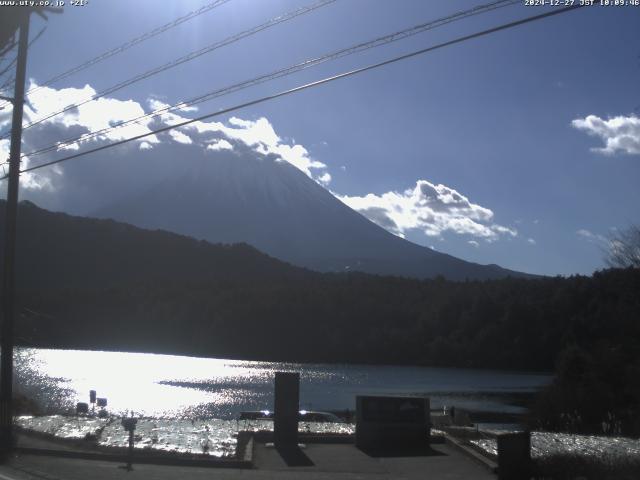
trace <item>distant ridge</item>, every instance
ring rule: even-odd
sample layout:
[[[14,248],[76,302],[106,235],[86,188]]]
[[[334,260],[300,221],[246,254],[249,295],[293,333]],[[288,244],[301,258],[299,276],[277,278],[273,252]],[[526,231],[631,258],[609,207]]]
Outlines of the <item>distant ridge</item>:
[[[146,230],[112,220],[92,219],[47,211],[28,201],[19,203],[18,224],[17,271],[17,285],[19,289],[41,289],[74,287],[89,288],[101,288],[139,283],[178,281],[209,281],[221,279],[249,282],[269,278],[293,278],[311,273],[272,258],[245,244],[216,245],[168,232]],[[0,201],[0,226],[4,225],[6,201]],[[2,235],[0,242],[2,249],[4,240]]]

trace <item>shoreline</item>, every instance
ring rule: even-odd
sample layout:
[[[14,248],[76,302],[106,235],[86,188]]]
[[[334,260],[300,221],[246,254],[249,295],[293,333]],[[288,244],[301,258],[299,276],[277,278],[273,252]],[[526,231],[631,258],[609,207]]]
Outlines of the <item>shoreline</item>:
[[[332,362],[325,360],[300,360],[284,359],[284,357],[262,358],[258,357],[250,358],[230,355],[226,356],[213,356],[216,354],[203,354],[199,352],[185,352],[178,350],[149,351],[144,349],[131,349],[125,350],[118,348],[109,349],[108,347],[84,348],[69,346],[41,345],[32,346],[16,344],[16,349],[31,350],[44,350],[72,352],[119,353],[153,355],[227,361],[232,362],[251,362],[255,364],[271,364],[275,363],[289,365],[341,367],[391,367],[424,368],[435,369],[495,373],[504,373],[520,375],[543,376],[553,377],[556,373],[552,370],[524,369],[517,369],[477,366],[436,365],[421,363],[402,363],[367,362],[359,361],[355,362],[345,361]]]
[[[573,434],[532,431],[532,462],[538,472],[561,471],[572,468],[581,471],[592,470],[607,473],[623,471],[640,472],[640,439],[621,437],[591,436]],[[166,448],[154,448],[143,440],[144,434],[137,438],[133,456],[133,463],[147,464],[233,468],[255,468],[253,457],[255,448],[263,448],[273,441],[272,422],[263,421],[242,430],[242,422],[213,419],[197,421],[147,419],[139,423],[145,433],[150,431],[143,426],[157,425],[163,428],[168,424],[190,425],[192,432],[203,432],[202,425],[235,426],[233,448],[228,455],[180,451]],[[47,431],[38,431],[20,426],[16,426],[18,440],[17,453],[99,460],[126,463],[129,459],[127,447],[112,444],[105,445],[88,429],[75,429],[75,438],[64,438]],[[480,427],[476,424],[468,425],[451,425],[451,416],[432,412],[431,442],[435,445],[442,443],[461,445],[463,453],[470,457],[480,457],[486,460],[486,465],[496,464],[496,438],[503,430]],[[313,431],[300,422],[299,429],[299,441],[306,445],[355,444],[355,425],[347,423],[349,430],[341,433],[327,431],[323,432]],[[42,421],[53,419],[60,425],[79,425],[77,417],[47,416],[38,418]],[[109,425],[117,425],[116,431],[123,440],[127,435],[120,425],[119,418],[111,417]],[[91,423],[95,430],[108,425],[109,420]],[[94,419],[84,417],[89,423]]]

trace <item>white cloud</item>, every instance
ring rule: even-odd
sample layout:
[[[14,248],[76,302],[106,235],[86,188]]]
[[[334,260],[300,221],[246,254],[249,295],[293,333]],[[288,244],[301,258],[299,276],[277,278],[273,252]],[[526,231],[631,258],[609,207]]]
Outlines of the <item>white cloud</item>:
[[[120,140],[148,133],[161,126],[178,124],[189,118],[181,115],[198,109],[184,106],[155,118],[146,118],[126,126],[117,128],[89,139],[86,134],[111,127],[119,123],[148,114],[141,104],[132,100],[121,100],[110,98],[101,98],[46,120],[39,125],[25,131],[28,138],[31,133],[31,150],[43,147],[60,139],[84,135],[78,142],[59,147],[59,150],[80,150],[86,145]],[[279,137],[270,122],[264,117],[254,121],[231,117],[227,124],[220,122],[198,122],[157,135],[152,135],[139,140],[138,150],[147,150],[160,143],[167,141],[185,145],[196,144],[209,151],[232,150],[234,142],[239,142],[247,146],[259,156],[270,155],[277,161],[288,162],[324,186],[330,183],[331,177],[325,164],[312,158],[307,150],[301,145],[286,141]],[[96,94],[96,90],[87,84],[82,88],[59,88],[42,87],[35,91],[25,109],[25,117],[29,122],[40,119],[71,104],[80,102]],[[51,179],[45,180],[49,174],[45,172],[34,172],[33,176],[43,176],[42,182],[29,181],[24,186],[49,185]],[[154,97],[147,101],[151,111],[169,106]],[[52,141],[45,143],[33,133],[52,132],[57,131]],[[11,108],[0,111],[0,122],[5,123],[10,120]],[[4,153],[5,147],[0,144],[0,154]],[[31,87],[37,87],[36,83],[32,82]]]
[[[52,175],[56,175],[60,173],[60,168],[53,168],[49,175],[40,175],[34,172],[28,172],[20,174],[20,186],[29,190],[53,190],[53,184],[51,178]],[[10,142],[8,139],[0,139],[0,163],[9,160]],[[30,159],[27,157],[23,157],[21,161],[21,167],[26,169],[30,164]],[[5,175],[9,172],[8,164],[4,164],[0,170],[0,174]],[[2,187],[6,187],[6,182],[2,182]]]
[[[322,178],[331,180],[326,171],[327,166],[323,163],[311,158],[308,151],[301,145],[297,144],[291,145],[283,142],[267,119],[263,117],[255,121],[243,120],[233,116],[229,121],[229,127],[220,122],[195,122],[184,128],[196,131],[201,134],[206,133],[212,133],[223,134],[227,139],[240,141],[253,149],[258,153],[265,155],[273,154],[281,161],[286,161],[302,171],[308,176],[325,184]]]
[[[532,245],[536,245],[537,244],[536,240],[532,238],[528,238],[527,241],[528,243]]]
[[[326,172],[316,179],[322,185],[326,186],[330,183],[332,179],[331,175],[327,172]]]
[[[0,111],[0,127],[3,131],[6,127],[10,127],[12,120],[12,104],[6,104]]]
[[[144,115],[145,111],[140,104],[132,100],[121,100],[110,98],[101,98],[54,116],[45,120],[50,114],[64,109],[69,105],[83,101],[95,95],[96,91],[89,84],[81,88],[68,88],[58,89],[47,87],[40,87],[29,96],[29,101],[25,105],[25,123],[44,120],[39,124],[23,131],[23,152],[28,153],[33,150],[48,146],[62,139],[81,137],[89,132],[102,130],[124,121]],[[150,132],[151,119],[145,119],[138,122],[90,138],[84,137],[75,142],[58,147],[58,151],[78,151],[88,144],[92,145],[109,141],[116,141]],[[38,171],[21,174],[20,179],[21,186],[28,190],[56,190],[56,182],[62,175],[61,168],[50,168],[45,171]],[[8,107],[0,111],[0,124],[8,124],[12,109]],[[144,144],[150,145],[159,142],[155,134],[145,138]],[[21,167],[25,168],[31,163],[32,158],[23,157]],[[0,155],[4,155],[5,146],[0,143]],[[46,156],[34,157],[39,164]],[[37,87],[36,83],[32,81],[29,89]]]
[[[171,130],[168,132],[172,139],[178,143],[184,144],[186,145],[191,144],[194,142],[192,140],[189,136],[178,130]]]
[[[207,146],[207,150],[217,151],[224,150],[233,150],[233,145],[229,142],[227,140],[221,139],[217,139],[219,140],[215,140]]]
[[[54,180],[62,176],[62,171],[58,166],[54,166],[47,175],[43,175],[38,172],[28,172],[20,174],[20,187],[32,191],[55,191],[56,188]],[[31,164],[29,157],[23,157],[21,161],[21,168],[28,168]]]
[[[592,148],[592,151],[609,155],[619,152],[630,154],[640,154],[640,118],[634,115],[626,116],[619,116],[604,120],[595,115],[590,115],[582,119],[579,118],[572,121],[571,124],[574,128],[584,131],[591,135],[599,137],[605,142],[605,146],[601,148]]]
[[[78,142],[74,142],[74,143],[62,145],[58,147],[59,152],[60,151],[66,151],[68,150],[72,151],[76,151],[80,150],[80,146]]]
[[[609,244],[609,239],[601,234],[594,233],[586,229],[580,229],[576,231],[577,235],[588,241],[592,243],[601,244]]]
[[[183,105],[185,106],[181,106],[178,110],[184,112],[196,112],[200,109],[198,107],[193,105],[191,106]]]
[[[467,242],[467,243],[476,248],[478,248],[480,244],[475,240],[471,240]]]
[[[516,237],[518,233],[516,229],[495,223],[493,211],[471,201],[453,188],[419,179],[415,186],[399,192],[391,191],[380,195],[350,196],[335,195],[342,201],[382,227],[401,237],[411,230],[419,230],[442,241],[442,234],[449,232],[472,237],[468,244],[479,247],[479,240],[491,242],[503,237]],[[200,121],[163,133],[141,139],[134,145],[133,152],[154,149],[154,159],[168,158],[175,159],[188,147],[195,156],[200,152],[210,152],[208,158],[212,160],[218,155],[234,155],[248,159],[257,158],[289,163],[323,186],[327,186],[333,180],[327,165],[313,158],[305,147],[278,135],[273,126],[265,117],[250,121],[232,116],[227,122]],[[77,136],[143,115],[146,111],[141,104],[132,100],[104,98],[47,120],[40,125],[26,131],[25,138],[26,151],[45,146],[59,139]],[[86,138],[66,148],[78,149],[140,135],[166,125],[174,125],[189,119],[181,114],[193,110],[185,107],[171,112],[166,112],[154,119],[145,119],[136,124],[113,130],[90,140]],[[57,90],[45,86],[34,93],[28,113],[31,120],[41,118],[50,112],[93,95],[96,91],[88,85],[81,89],[68,88]],[[65,167],[42,170],[23,175],[21,180],[27,190],[59,190]],[[122,151],[108,150],[100,157],[105,158],[102,173],[114,170],[113,175],[118,176],[118,172],[111,168],[116,160],[127,171],[135,165],[136,155],[123,155]],[[74,174],[81,189],[67,190],[78,195],[96,193],[83,184],[94,170],[89,167],[86,172],[80,169]],[[140,165],[150,182],[167,174],[161,166],[157,172],[150,171],[145,165]],[[156,99],[149,99],[147,109],[155,110],[169,106]],[[8,152],[8,142],[0,143],[0,154]],[[180,168],[180,163],[172,160],[169,168]],[[0,112],[1,122],[8,112]],[[37,162],[52,158],[38,157]]]
[[[8,160],[9,156],[10,148],[10,141],[7,139],[0,139],[0,163],[5,162],[3,161]]]
[[[124,101],[112,98],[100,98],[45,120],[42,124],[61,125],[68,128],[75,127],[80,127],[90,131],[101,130],[112,126],[117,123],[144,115],[145,111],[140,104],[132,100]],[[37,121],[72,104],[80,102],[93,96],[96,92],[92,87],[86,85],[82,89],[72,88],[56,89],[48,87],[41,87],[29,96],[29,102],[25,107],[25,115],[29,122]],[[145,119],[138,122],[116,129],[92,139],[92,141],[107,140],[116,141],[150,132],[149,125],[152,119]],[[154,135],[144,139],[149,143],[157,143],[158,139]],[[30,89],[39,86],[32,81]],[[80,140],[81,144],[89,140]]]
[[[209,121],[198,121],[181,128],[182,131],[194,132],[202,136],[210,135],[223,136],[223,140],[227,143],[235,141],[240,141],[262,155],[275,155],[278,161],[286,161],[320,183],[327,186],[331,179],[331,175],[326,171],[327,166],[323,163],[312,158],[306,148],[296,143],[292,140],[292,144],[287,143],[276,133],[274,128],[266,118],[262,117],[255,121],[241,119],[237,117],[231,117],[226,126],[223,122]],[[160,115],[162,122],[167,125],[175,125],[188,119],[173,112],[167,112]],[[166,108],[168,105],[156,99],[149,99],[150,107],[154,110]],[[212,150],[223,149],[215,147],[220,143],[212,143],[210,138],[207,143],[214,146],[207,149]],[[219,142],[220,138],[213,138],[214,142]]]
[[[436,185],[426,180],[418,180],[415,187],[401,192],[390,191],[381,195],[369,194],[361,197],[355,196],[337,196],[346,204],[364,215],[375,223],[400,236],[411,230],[419,229],[429,236],[439,236],[447,231],[483,239],[489,242],[497,240],[500,235],[518,236],[515,229],[492,223],[494,214],[491,210],[474,203],[454,189],[441,184]]]

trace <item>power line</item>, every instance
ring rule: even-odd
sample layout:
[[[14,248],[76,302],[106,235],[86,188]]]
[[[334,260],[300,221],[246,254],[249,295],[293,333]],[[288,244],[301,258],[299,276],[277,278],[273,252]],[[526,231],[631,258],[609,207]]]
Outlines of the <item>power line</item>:
[[[333,3],[338,0],[321,0],[311,5],[299,8],[274,18],[262,24],[195,51],[158,67],[152,69],[121,82],[115,85],[95,94],[89,98],[73,104],[68,105],[62,109],[23,126],[23,129],[30,128],[58,115],[81,106],[115,92],[123,88],[192,60],[201,56],[250,36],[254,35],[264,30]],[[0,138],[6,137],[6,134]]]
[[[36,91],[44,87],[75,74],[113,56],[123,52],[136,45],[154,37],[168,30],[224,4],[232,0],[216,0],[196,10],[190,12],[178,18],[173,21],[149,31],[97,56],[51,78],[42,84],[35,87],[26,92],[27,96]]]
[[[40,30],[29,43],[27,48],[31,48],[35,42],[39,40],[42,35],[43,35],[47,28],[46,24],[45,26],[40,29]]]
[[[1,91],[10,86],[15,80],[15,76],[11,76],[1,85],[0,86],[0,91]],[[4,108],[5,107],[0,107],[0,110]]]
[[[0,76],[4,75],[8,70],[12,68],[15,63],[16,63],[18,58],[17,54],[0,73]],[[45,31],[47,27],[45,25],[36,35],[33,39],[29,42],[28,47],[29,48],[42,36]],[[4,107],[0,105],[0,110]]]
[[[172,125],[163,127],[149,132],[119,141],[38,165],[20,170],[19,174],[24,173],[61,163],[93,153],[121,145],[153,135],[165,132],[214,117],[219,116],[244,108],[262,103],[315,87],[341,79],[349,77],[433,51],[500,31],[515,27],[581,8],[585,5],[575,5],[573,6],[565,7],[504,24],[485,30],[464,36],[445,42],[380,62],[339,74],[250,101],[222,110],[204,115]],[[8,176],[3,176],[0,180],[4,180]]]
[[[7,72],[14,66],[17,60],[17,54],[12,60],[8,62],[6,66],[0,71],[0,76],[4,75]],[[2,108],[1,106],[0,109]]]
[[[14,48],[17,44],[18,43],[14,40],[12,41],[10,41],[4,48],[0,49],[0,57],[2,57]]]
[[[26,153],[22,156],[34,156],[56,150],[62,146],[70,145],[79,141],[85,141],[110,132],[130,125],[137,124],[142,120],[156,117],[168,112],[197,104],[232,93],[275,79],[287,76],[313,66],[384,45],[466,18],[518,3],[521,0],[499,0],[488,4],[480,5],[468,10],[458,12],[442,18],[424,23],[371,40],[292,65],[288,67],[213,91],[170,106],[163,107],[131,119],[118,122],[108,127],[72,138],[61,141],[43,148]]]
[[[0,50],[0,62],[4,62],[8,60],[5,56],[6,56],[16,47],[17,43],[15,40],[11,40],[3,49]],[[0,78],[11,69],[15,64],[17,60],[17,54],[8,62],[0,72]],[[0,86],[0,91],[4,90],[13,80],[10,79]],[[4,109],[4,105],[11,104],[8,102],[3,102],[0,105],[0,110]]]
[[[17,56],[16,55],[7,65],[7,66],[0,71],[0,76],[4,75],[7,72],[14,66],[17,60]],[[4,107],[0,107],[1,110]]]
[[[283,77],[322,63],[403,39],[464,18],[521,2],[517,0],[502,0],[475,7],[469,10],[458,12],[443,18],[425,23],[337,51],[312,59],[239,83],[204,94],[186,101],[182,101],[171,106],[164,107],[128,120],[119,122],[109,127],[59,142],[44,148],[27,153],[23,156],[33,156],[57,149],[61,146],[72,144],[80,140],[87,140],[96,136],[133,124],[137,123],[146,118],[151,118],[167,112],[207,101],[271,80]]]

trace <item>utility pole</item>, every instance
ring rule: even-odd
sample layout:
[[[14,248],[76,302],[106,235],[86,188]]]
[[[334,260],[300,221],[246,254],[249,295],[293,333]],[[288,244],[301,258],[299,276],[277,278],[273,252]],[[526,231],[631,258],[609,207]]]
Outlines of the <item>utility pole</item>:
[[[7,197],[5,212],[5,235],[2,284],[2,322],[0,333],[0,460],[5,461],[13,446],[13,413],[12,396],[13,374],[14,332],[15,288],[15,260],[18,194],[22,129],[29,28],[30,8],[20,8],[18,15],[19,25],[19,36],[13,104]]]

